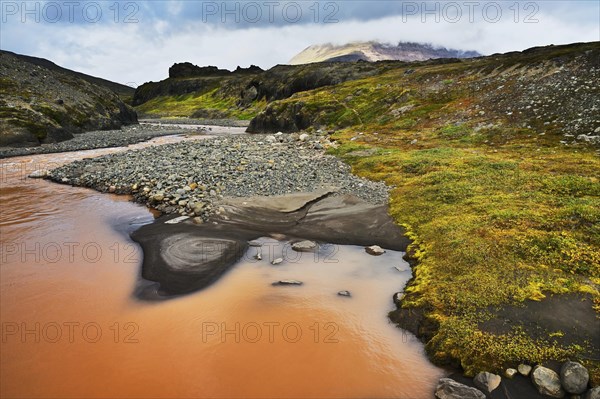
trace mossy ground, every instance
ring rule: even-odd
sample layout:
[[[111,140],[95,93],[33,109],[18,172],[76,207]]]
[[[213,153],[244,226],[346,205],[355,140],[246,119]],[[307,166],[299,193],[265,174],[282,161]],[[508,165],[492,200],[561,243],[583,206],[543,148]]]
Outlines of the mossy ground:
[[[212,89],[212,90],[181,95],[157,97],[137,107],[136,110],[143,115],[161,117],[189,117],[200,110],[204,112],[206,117],[218,119],[219,118],[234,118],[244,120],[250,120],[266,105],[266,101],[254,102],[251,106],[244,108],[237,105],[237,99],[230,96],[220,95],[218,89]]]
[[[299,103],[312,114],[314,125],[339,129],[333,136],[341,145],[330,152],[345,159],[358,175],[391,185],[390,213],[397,222],[406,227],[413,242],[411,250],[417,261],[414,278],[407,287],[403,307],[426,309],[426,316],[439,327],[427,346],[430,356],[441,363],[457,359],[468,375],[483,370],[498,370],[524,362],[534,363],[549,359],[581,358],[591,369],[594,381],[600,383],[599,362],[585,358],[594,350],[585,342],[567,345],[561,341],[562,331],[548,331],[547,337],[533,337],[517,326],[508,334],[488,334],[479,328],[480,323],[494,316],[490,309],[531,300],[539,301],[552,294],[583,293],[592,295],[596,313],[600,308],[600,159],[593,147],[561,145],[561,126],[538,123],[534,120],[509,118],[505,113],[494,113],[494,104],[486,104],[482,94],[472,89],[486,77],[494,62],[477,60],[444,65],[425,66],[412,71],[401,69],[378,76],[296,95],[271,105],[282,110]],[[507,59],[499,70],[505,69],[505,87],[525,72],[511,73],[519,62]],[[559,48],[554,55],[532,55],[530,62],[544,62],[553,57],[562,57],[569,52]],[[494,76],[503,75],[495,69]]]

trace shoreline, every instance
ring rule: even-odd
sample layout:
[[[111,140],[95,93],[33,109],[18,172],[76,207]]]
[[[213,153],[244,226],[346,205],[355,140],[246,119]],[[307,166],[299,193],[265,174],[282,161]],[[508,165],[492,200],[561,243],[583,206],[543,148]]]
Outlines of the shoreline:
[[[249,140],[264,140],[260,143],[266,142],[270,145],[275,146],[279,146],[288,140],[294,142],[302,147],[313,147],[312,150],[317,150],[322,152],[323,148],[322,146],[315,148],[314,143],[310,142],[316,138],[318,142],[322,139],[312,136],[308,143],[299,140],[299,136],[286,135],[285,137],[277,136],[252,135],[246,137],[253,137]],[[216,223],[227,223],[230,219],[232,214],[220,209],[222,207],[218,206],[216,208],[216,212],[212,213],[209,215],[200,214],[199,216],[202,216],[202,221],[200,225],[205,222],[210,221],[211,224],[218,220],[220,220]],[[504,386],[512,392],[529,392],[527,388],[531,385],[529,379],[519,379],[517,380],[507,380],[508,382]],[[401,327],[413,333],[419,337],[419,336],[423,337],[424,335],[422,330],[423,324],[417,320],[416,324],[411,328],[410,323],[407,323]],[[87,187],[91,187],[99,191],[104,191],[122,193],[126,194],[128,192],[121,192],[121,187],[117,188],[115,185],[115,189],[111,191],[111,185],[107,185],[105,181],[102,185],[98,184],[94,186],[86,185],[89,183],[83,184]],[[410,251],[408,251],[406,256],[407,260],[410,260],[411,268],[413,272],[413,277],[415,270],[416,262],[415,258],[411,256]],[[450,370],[461,371],[462,369],[459,364],[446,364],[445,367]],[[70,180],[67,182],[63,182],[69,184],[80,185],[80,182]],[[178,226],[177,229],[183,228],[181,226],[188,224],[193,224],[189,223],[194,219],[190,218],[187,222],[182,225]],[[133,194],[136,202],[144,203],[143,201],[139,201],[139,198],[135,198],[136,193],[132,192],[128,194]],[[433,359],[432,360],[431,354],[428,353],[428,358],[435,364],[440,364]],[[267,137],[274,137],[277,139],[273,142],[267,141]],[[152,245],[156,248],[160,247],[155,242],[148,247],[151,247]],[[172,210],[166,213],[175,214],[181,214]],[[394,319],[391,313],[390,315],[390,319],[397,323],[397,320]],[[435,326],[431,326],[431,332],[436,330]],[[385,214],[388,208],[386,204],[384,211]],[[208,216],[214,216],[218,219],[212,219]],[[405,243],[404,250],[405,250],[409,243]],[[165,219],[163,217],[160,223],[163,223]],[[205,223],[203,226],[204,228],[208,227]],[[190,143],[185,143],[184,147],[188,145]],[[196,215],[194,215],[187,215],[192,217]],[[172,219],[172,217],[168,217],[167,219]],[[146,205],[150,206],[146,201]],[[401,309],[399,305],[397,309]],[[416,320],[412,319],[412,323]],[[146,253],[146,248],[143,252]],[[65,177],[61,177],[62,180]],[[81,175],[77,177],[78,179]],[[326,145],[330,145],[329,143]],[[221,200],[224,198],[220,198]],[[233,214],[235,215],[235,211]]]

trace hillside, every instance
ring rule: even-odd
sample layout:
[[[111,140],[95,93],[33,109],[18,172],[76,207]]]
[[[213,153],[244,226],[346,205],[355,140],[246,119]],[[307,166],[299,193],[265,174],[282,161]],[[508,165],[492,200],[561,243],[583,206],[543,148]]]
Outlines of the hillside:
[[[288,98],[294,94],[322,87],[336,85],[346,82],[378,75],[410,64],[405,62],[395,61],[383,61],[375,63],[317,63],[302,65],[278,65],[266,71],[256,67],[239,68],[232,72],[214,67],[200,67],[187,63],[173,65],[169,71],[169,78],[159,82],[148,82],[138,87],[133,98],[133,104],[141,116],[156,118],[165,117],[185,117],[214,119],[225,118],[252,119],[271,102]],[[452,62],[452,59],[438,59],[409,65],[427,65]]]
[[[108,89],[116,93],[124,100],[131,99],[135,91],[135,88],[122,84],[89,75],[61,67],[46,59],[24,55],[23,55],[3,50],[1,52],[9,54],[27,63],[43,67],[50,70],[78,78],[80,78],[88,82]]]
[[[414,267],[414,276],[391,318],[424,340],[428,354],[436,363],[460,366],[470,375],[482,370],[501,370],[524,362],[532,364],[549,359],[578,358],[590,367],[596,385],[600,382],[600,318],[600,106],[600,42],[552,46],[512,53],[427,65],[403,64],[377,75],[301,93],[269,104],[251,123],[249,130],[255,132],[327,131],[338,143],[329,151],[345,159],[358,175],[391,185],[390,215],[406,229],[413,241],[408,256]]]
[[[124,93],[129,92],[120,85],[66,70],[46,60],[13,54],[9,52],[0,51],[0,146],[29,146],[47,142],[62,141],[71,138],[73,134],[93,130],[102,130],[118,128],[125,124],[138,123],[135,111],[123,102],[109,87],[120,90]]]
[[[465,51],[448,49],[419,43],[401,42],[396,46],[372,41],[370,42],[358,42],[341,45],[326,44],[310,46],[292,58],[289,63],[295,65],[319,62],[340,62],[367,61],[371,62],[388,60],[409,61],[424,61],[429,59],[446,58],[469,58],[481,56],[479,53],[472,51]]]

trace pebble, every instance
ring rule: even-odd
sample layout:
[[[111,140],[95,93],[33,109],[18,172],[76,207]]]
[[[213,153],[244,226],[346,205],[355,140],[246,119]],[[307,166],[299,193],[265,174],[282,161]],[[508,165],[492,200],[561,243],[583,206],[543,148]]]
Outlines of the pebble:
[[[369,254],[375,256],[379,256],[385,253],[386,251],[379,246],[375,245],[367,247],[366,246],[365,251]]]
[[[292,285],[303,285],[303,282],[296,280],[282,280],[272,283],[273,286]]]

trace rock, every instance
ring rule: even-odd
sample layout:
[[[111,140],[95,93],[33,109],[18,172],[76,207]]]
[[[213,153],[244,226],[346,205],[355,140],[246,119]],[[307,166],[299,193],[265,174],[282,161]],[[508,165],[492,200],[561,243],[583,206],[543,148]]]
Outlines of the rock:
[[[275,136],[270,135],[266,137],[265,140],[266,141],[269,143],[273,143],[277,141],[277,138],[276,140]]]
[[[593,388],[587,392],[584,398],[585,399],[600,399],[600,386]]]
[[[273,286],[279,286],[292,285],[296,285],[298,286],[303,285],[303,282],[296,280],[282,280],[272,283]]]
[[[581,134],[577,136],[577,140],[578,140],[593,144],[600,143],[600,136],[595,136],[583,134]]]
[[[115,193],[116,191],[116,187],[114,185],[110,185],[112,186],[109,186],[108,192],[111,193]]]
[[[402,305],[401,304],[401,302],[404,297],[404,293],[402,292],[398,292],[393,295],[393,302],[398,306]]]
[[[501,376],[487,372],[479,372],[474,378],[474,382],[475,386],[485,393],[489,394],[499,386],[501,382]]]
[[[202,202],[200,202],[194,204],[193,211],[196,215],[200,215],[204,209],[204,208],[206,204]]]
[[[589,372],[584,366],[577,362],[567,361],[562,366],[560,372],[560,377],[562,386],[566,392],[573,394],[581,394],[586,391],[589,380]]]
[[[449,378],[443,378],[439,380],[439,381],[435,391],[435,397],[439,399],[484,399],[487,397],[482,392],[475,388],[469,387],[463,384],[457,382]]]
[[[551,369],[541,366],[536,366],[531,373],[531,379],[540,394],[549,396],[555,398],[562,398],[566,395],[562,388],[560,379],[558,374]]]
[[[345,290],[342,291],[338,291],[340,292],[336,293],[340,296],[349,297],[351,297],[351,293],[349,291]]]
[[[507,378],[511,379],[519,372],[515,369],[513,368],[510,368],[506,369],[504,374]]]
[[[385,250],[381,248],[381,247],[377,245],[373,245],[373,246],[366,247],[365,250],[368,254],[375,256],[379,256],[385,253]]]
[[[48,171],[46,170],[37,170],[33,172],[27,177],[34,178],[43,178],[48,176]]]
[[[292,243],[292,248],[294,251],[301,252],[310,252],[315,250],[318,246],[314,241],[305,240],[303,241],[297,242],[293,244]]]
[[[283,262],[283,258],[278,258],[274,259],[271,263],[273,265],[277,265],[282,263]]]
[[[187,216],[181,216],[169,220],[164,223],[167,224],[178,224],[190,218]]]
[[[304,133],[302,134],[300,134],[299,139],[301,142],[305,142],[310,136],[308,134]]]
[[[517,368],[519,373],[524,376],[529,376],[530,373],[532,369],[532,366],[524,364],[519,364],[518,368]]]

